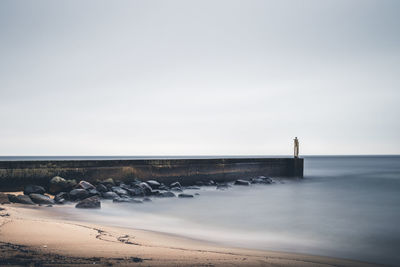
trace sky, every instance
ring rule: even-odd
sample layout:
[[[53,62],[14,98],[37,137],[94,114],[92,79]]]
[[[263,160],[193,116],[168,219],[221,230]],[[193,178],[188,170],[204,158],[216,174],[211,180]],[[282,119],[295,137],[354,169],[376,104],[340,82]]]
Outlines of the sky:
[[[300,155],[400,154],[400,1],[376,0],[235,1],[174,1],[41,1],[2,0],[0,6],[0,155],[277,155],[292,155],[295,135],[300,139]]]

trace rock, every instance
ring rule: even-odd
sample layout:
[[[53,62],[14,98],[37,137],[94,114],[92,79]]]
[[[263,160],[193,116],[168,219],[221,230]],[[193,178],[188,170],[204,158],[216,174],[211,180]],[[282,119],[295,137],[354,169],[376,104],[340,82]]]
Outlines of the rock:
[[[168,192],[163,192],[158,195],[158,196],[163,197],[176,197],[176,196],[173,192],[167,191]]]
[[[69,200],[69,194],[65,192],[61,192],[54,196],[54,201],[59,204],[62,204],[66,202],[66,200]],[[64,201],[61,201],[62,200]]]
[[[194,183],[198,186],[204,186],[204,182],[202,181],[197,181]]]
[[[146,183],[152,187],[150,188],[157,189],[159,188],[161,184],[157,181],[153,180],[148,180]]]
[[[63,178],[59,176],[56,176],[52,178],[49,183],[49,192],[55,194],[59,193],[60,192],[68,190],[69,185],[66,179]]]
[[[145,182],[143,182],[138,185],[143,189],[145,194],[151,194],[152,191],[152,187],[148,184]]]
[[[56,176],[52,178],[49,183],[49,192],[53,194],[56,194],[60,192],[70,191],[75,185],[76,187],[76,181],[74,180],[67,180],[61,177],[57,176]]]
[[[212,186],[216,184],[213,180],[209,180],[207,184],[208,186]]]
[[[56,204],[64,204],[68,201],[66,199],[62,198],[57,198],[59,199],[55,200]]]
[[[142,201],[147,202],[151,202],[152,200],[150,198],[146,197],[142,199],[144,200]]]
[[[108,191],[112,190],[110,189],[115,185],[109,184],[105,184],[105,186],[106,186]]]
[[[67,180],[67,186],[66,190],[63,191],[69,191],[76,187],[77,183],[75,179],[71,179],[73,180]]]
[[[162,190],[169,191],[169,187],[165,186],[167,185],[162,184],[157,188],[160,190]]]
[[[250,182],[246,180],[244,180],[238,179],[240,180],[236,180],[234,183],[234,185],[249,186],[250,184]]]
[[[195,193],[195,195],[201,195],[199,193]]]
[[[130,186],[129,186],[124,183],[122,183],[118,186],[121,188],[125,190],[131,189],[130,188]]]
[[[131,186],[138,186],[141,182],[141,181],[135,178],[131,183],[130,181]]]
[[[190,194],[188,194],[182,193],[177,196],[180,198],[193,198],[194,196]]]
[[[75,207],[78,208],[101,208],[101,203],[99,197],[95,196],[91,196],[93,197],[86,198],[83,200],[77,203]]]
[[[173,182],[175,183],[171,183],[170,186],[172,188],[177,187],[182,188],[181,184],[178,182]]]
[[[91,189],[95,189],[95,187],[90,183],[86,181],[82,180],[83,181],[80,181],[78,185],[79,185],[80,188],[87,190]]]
[[[179,187],[173,187],[169,190],[177,192],[182,192],[182,189]]]
[[[256,178],[252,178],[251,181],[252,184],[272,184],[273,182],[274,181],[270,178],[269,178],[262,176],[260,176]]]
[[[119,187],[120,186],[115,186],[111,188],[112,191],[116,193],[120,196],[124,195],[128,195],[128,191]]]
[[[26,204],[31,205],[35,205],[35,204],[28,195],[19,195],[16,197],[17,201],[16,203]]]
[[[89,196],[100,196],[100,192],[99,192],[95,189],[91,189],[87,190],[89,194]]]
[[[0,192],[0,204],[9,204],[10,202],[8,195],[7,195],[4,193]]]
[[[106,193],[102,193],[102,197],[106,199],[112,199],[120,197],[118,196],[119,195],[114,192],[104,192]]]
[[[16,196],[12,194],[7,194],[8,200],[12,203],[19,203],[19,201],[17,197],[18,196]]]
[[[88,197],[89,197],[89,192],[84,189],[74,189],[70,191],[69,194],[71,200],[79,200],[84,199]]]
[[[24,190],[24,194],[27,195],[34,193],[37,194],[43,194],[45,193],[45,189],[41,186],[35,185],[29,185],[25,186]]]
[[[101,184],[99,184],[96,186],[96,190],[99,192],[107,192],[108,190],[108,189],[105,185]]]
[[[113,179],[114,178],[108,178],[104,180],[100,183],[104,185],[110,184],[111,185],[115,185],[115,183]]]
[[[46,204],[46,205],[50,204],[54,204],[55,202],[54,200],[49,197],[45,195],[33,193],[29,195],[29,196],[34,203],[39,204]]]
[[[161,195],[161,191],[157,190],[152,190],[150,194],[148,195],[155,196],[160,196]]]
[[[128,193],[132,196],[144,196],[144,190],[140,187],[135,187],[133,188],[127,189]]]

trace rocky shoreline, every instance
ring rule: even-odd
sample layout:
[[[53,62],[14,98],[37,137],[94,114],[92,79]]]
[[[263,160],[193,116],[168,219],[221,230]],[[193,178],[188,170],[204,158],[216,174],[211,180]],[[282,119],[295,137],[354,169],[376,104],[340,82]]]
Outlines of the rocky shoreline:
[[[0,204],[17,203],[28,205],[44,205],[50,207],[53,205],[61,205],[72,202],[75,203],[75,208],[90,208],[94,209],[101,208],[101,200],[106,199],[111,200],[116,203],[132,203],[139,204],[148,201],[152,201],[152,198],[194,198],[199,193],[191,194],[189,190],[197,190],[204,186],[213,187],[220,190],[224,190],[232,186],[249,186],[252,184],[270,184],[275,183],[274,179],[268,177],[260,176],[245,180],[240,179],[230,183],[217,183],[211,180],[206,182],[198,181],[189,186],[182,186],[180,182],[176,181],[168,185],[155,180],[142,181],[135,179],[129,182],[123,182],[115,180],[111,178],[99,181],[93,184],[83,180],[78,182],[73,179],[68,180],[59,176],[54,176],[45,187],[31,184],[24,187],[23,194],[18,194],[20,195],[0,193]]]

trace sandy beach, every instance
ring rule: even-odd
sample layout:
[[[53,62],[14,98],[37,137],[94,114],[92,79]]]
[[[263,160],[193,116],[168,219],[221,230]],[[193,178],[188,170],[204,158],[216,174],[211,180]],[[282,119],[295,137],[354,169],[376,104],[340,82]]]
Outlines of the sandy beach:
[[[29,207],[17,204],[1,205],[0,218],[0,265],[7,264],[18,266],[33,265],[45,266],[74,265],[83,266],[87,265],[114,266],[374,266],[366,263],[323,257],[297,254],[224,247],[210,243],[161,233],[132,229],[90,224],[78,221],[67,221],[60,219],[54,209],[62,209],[62,207],[49,207],[39,206]]]

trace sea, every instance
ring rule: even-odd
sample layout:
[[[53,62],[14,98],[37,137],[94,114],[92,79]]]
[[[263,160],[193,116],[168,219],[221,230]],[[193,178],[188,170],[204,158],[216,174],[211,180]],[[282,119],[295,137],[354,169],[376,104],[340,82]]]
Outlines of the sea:
[[[334,257],[395,266],[400,266],[400,156],[305,156],[304,179],[275,179],[275,184],[243,186],[233,186],[224,190],[220,190],[209,186],[204,186],[196,190],[186,190],[187,193],[198,194],[192,199],[168,198],[156,198],[152,201],[141,204],[102,202],[102,208],[98,210],[80,210],[68,205],[62,210],[68,218],[106,224],[161,232],[218,243],[226,246],[301,253]],[[124,158],[141,158],[139,157],[103,157],[103,159]],[[62,157],[58,159],[83,159],[81,157]],[[84,157],[84,159],[99,159],[99,157]]]

